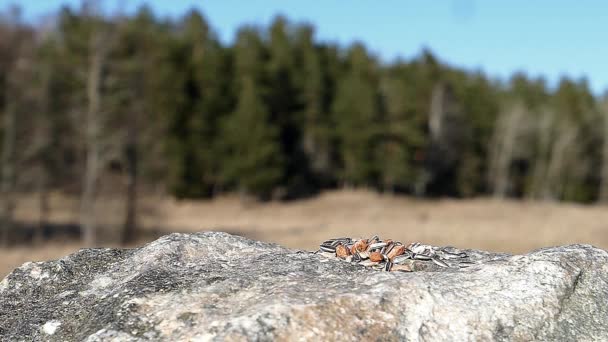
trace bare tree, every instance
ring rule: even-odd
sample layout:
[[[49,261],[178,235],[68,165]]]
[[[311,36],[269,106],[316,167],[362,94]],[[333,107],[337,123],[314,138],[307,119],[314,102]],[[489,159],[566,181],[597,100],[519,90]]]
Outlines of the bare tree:
[[[37,232],[33,237],[33,242],[38,243],[42,242],[45,228],[47,227],[50,210],[49,195],[51,183],[51,173],[53,173],[53,161],[55,152],[51,146],[52,134],[51,129],[49,101],[50,93],[50,77],[51,71],[49,65],[40,59],[37,63],[40,69],[39,76],[39,86],[34,95],[34,100],[37,104],[37,113],[33,125],[34,134],[33,141],[30,145],[29,154],[35,165],[35,186],[38,197],[38,203],[39,211]]]
[[[511,106],[498,117],[495,129],[490,153],[489,182],[492,185],[494,197],[503,198],[507,195],[510,185],[510,167],[516,153],[518,139],[522,132],[522,122],[526,114],[525,108],[520,104],[516,104]]]
[[[2,145],[0,189],[0,194],[1,206],[0,213],[2,228],[2,236],[1,236],[3,247],[8,245],[9,232],[13,229],[13,213],[15,206],[14,190],[15,182],[15,145],[17,125],[17,110],[14,97],[9,94],[9,90],[7,88],[6,107],[3,119],[3,133]]]
[[[602,116],[603,122],[603,136],[602,157],[601,178],[599,198],[599,201],[603,203],[608,203],[608,98],[605,98],[601,104],[600,112]]]
[[[540,108],[540,115],[536,118],[535,141],[536,147],[533,161],[531,177],[527,197],[540,200],[554,201],[577,196],[577,191],[585,182],[593,165],[589,155],[583,152],[592,141],[593,137],[583,134],[585,129],[593,126],[597,118],[593,112],[587,112],[584,117],[574,117],[568,112],[558,112],[559,108],[551,107]]]
[[[417,195],[423,195],[428,191],[427,187],[434,182],[442,183],[447,174],[454,170],[457,162],[461,156],[465,142],[468,127],[462,112],[457,103],[455,94],[453,89],[449,83],[440,81],[435,86],[432,92],[428,120],[428,124],[430,136],[430,145],[428,148],[426,170],[420,174],[414,187]]]
[[[124,226],[121,240],[124,245],[132,242],[136,239],[137,227],[137,197],[138,175],[138,133],[137,116],[133,115],[129,121],[127,131],[126,153],[127,173],[127,180],[126,209]]]
[[[568,175],[568,168],[572,162],[576,160],[576,141],[579,134],[578,127],[569,122],[563,122],[558,126],[558,130],[552,145],[546,174],[544,180],[542,190],[542,198],[546,200],[557,200],[563,193],[565,181]]]
[[[0,235],[1,244],[8,245],[9,234],[12,230],[14,225],[13,213],[16,205],[15,193],[16,185],[17,156],[16,152],[21,105],[24,101],[24,96],[28,75],[31,70],[32,44],[30,32],[20,24],[18,11],[13,8],[15,21],[3,27],[0,33],[0,50],[7,52],[1,56],[5,73],[4,86],[4,114],[2,120],[3,133],[0,160],[1,164],[0,169],[0,222],[2,231]]]
[[[95,207],[99,177],[103,166],[102,153],[102,131],[103,125],[101,104],[102,96],[101,90],[104,64],[105,65],[109,47],[108,34],[102,30],[95,30],[91,37],[89,48],[89,56],[86,88],[87,92],[87,108],[84,119],[85,129],[85,143],[86,157],[80,211],[80,222],[83,233],[83,240],[86,245],[93,246],[97,244],[97,233]]]
[[[125,16],[118,16],[117,34],[123,37],[122,42],[135,41],[136,45],[122,44],[116,44],[116,59],[111,64],[116,86],[113,92],[115,98],[120,99],[118,106],[114,112],[120,115],[116,126],[120,126],[123,136],[115,150],[120,155],[119,159],[124,163],[125,177],[124,219],[122,225],[120,240],[121,244],[128,244],[134,242],[137,238],[138,226],[138,196],[140,157],[139,147],[142,143],[141,140],[146,138],[146,132],[140,133],[143,128],[142,124],[147,123],[144,118],[148,110],[146,105],[147,77],[155,71],[154,57],[150,56],[150,48],[154,43],[151,38],[147,17],[138,17],[139,30],[135,32],[129,22],[125,20]],[[147,146],[151,145],[149,141]]]
[[[547,190],[546,179],[549,162],[551,155],[551,146],[553,135],[553,128],[555,120],[555,112],[547,108],[542,108],[540,114],[540,116],[537,120],[536,126],[537,146],[537,152],[533,162],[532,179],[530,189],[527,196],[534,199],[542,199],[549,194],[546,193]]]

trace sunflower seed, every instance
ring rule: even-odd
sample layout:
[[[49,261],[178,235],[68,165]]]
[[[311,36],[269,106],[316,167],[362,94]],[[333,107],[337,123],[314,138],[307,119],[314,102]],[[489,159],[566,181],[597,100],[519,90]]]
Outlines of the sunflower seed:
[[[385,263],[384,270],[385,271],[391,271],[391,270],[393,266],[393,262],[389,260]]]
[[[431,260],[436,264],[442,267],[449,267],[449,265],[445,262],[437,257],[432,257]]]
[[[364,261],[359,263],[359,265],[370,267],[368,266],[374,266],[379,264],[379,262],[374,262],[370,260],[366,260]]]
[[[389,271],[401,271],[408,272],[412,271],[412,264],[407,260],[430,261],[441,267],[458,268],[464,268],[475,264],[475,262],[470,261],[466,253],[453,247],[439,247],[413,242],[406,246],[401,242],[388,239],[383,241],[376,235],[368,239],[354,239],[347,237],[336,238],[327,240],[320,244],[319,250],[315,252],[327,258],[337,258],[350,262],[380,270]]]
[[[373,251],[379,249],[381,249],[387,245],[388,244],[383,242],[380,242],[372,244],[368,247],[368,251]]]
[[[365,251],[364,252],[360,252],[359,255],[363,260],[368,259],[369,259],[370,253]]]
[[[322,245],[321,244],[320,249],[323,252],[333,253],[337,250],[336,249],[335,247],[331,247]]]
[[[420,260],[431,260],[431,257],[427,255],[421,254],[416,254],[414,253],[412,257],[413,259]]]
[[[395,264],[399,264],[411,259],[411,256],[409,255],[405,255],[405,254],[403,255],[397,256],[391,261]]]

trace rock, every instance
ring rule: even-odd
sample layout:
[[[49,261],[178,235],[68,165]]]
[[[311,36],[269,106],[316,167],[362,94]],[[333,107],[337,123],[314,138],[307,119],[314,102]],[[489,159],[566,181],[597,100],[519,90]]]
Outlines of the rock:
[[[477,251],[466,251],[481,264],[463,269],[432,268],[410,273],[376,271],[342,261],[326,259],[316,254],[289,249],[222,233],[210,232],[193,234],[171,234],[138,249],[85,249],[57,261],[27,263],[15,270],[0,283],[0,341],[91,341],[218,340],[318,340],[507,341],[602,340],[608,338],[608,252],[584,244],[542,249],[523,255],[514,256]]]

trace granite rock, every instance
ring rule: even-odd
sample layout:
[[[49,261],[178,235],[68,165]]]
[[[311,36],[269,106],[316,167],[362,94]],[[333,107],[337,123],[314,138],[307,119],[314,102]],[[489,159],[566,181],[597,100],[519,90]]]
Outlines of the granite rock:
[[[574,245],[540,249],[524,255],[509,255],[470,250],[465,251],[479,264],[463,269],[422,267],[416,273],[382,272],[336,260],[327,259],[311,252],[295,250],[218,232],[171,234],[137,249],[85,249],[56,261],[26,263],[9,274],[0,284],[0,341],[193,341],[258,340],[505,341],[603,340],[608,338],[608,252],[588,245]]]

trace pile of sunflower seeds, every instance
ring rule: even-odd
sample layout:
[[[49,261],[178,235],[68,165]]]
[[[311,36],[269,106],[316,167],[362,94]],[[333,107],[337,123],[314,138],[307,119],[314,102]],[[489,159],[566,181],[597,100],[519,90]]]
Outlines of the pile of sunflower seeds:
[[[438,247],[421,244],[417,242],[412,243],[406,246],[401,242],[390,240],[381,240],[378,236],[374,236],[368,239],[336,238],[325,241],[321,244],[318,253],[329,258],[337,258],[349,262],[386,271],[396,271],[409,272],[413,271],[413,261],[429,261],[441,267],[456,268],[460,268],[467,267],[474,264],[466,253],[453,247]]]

